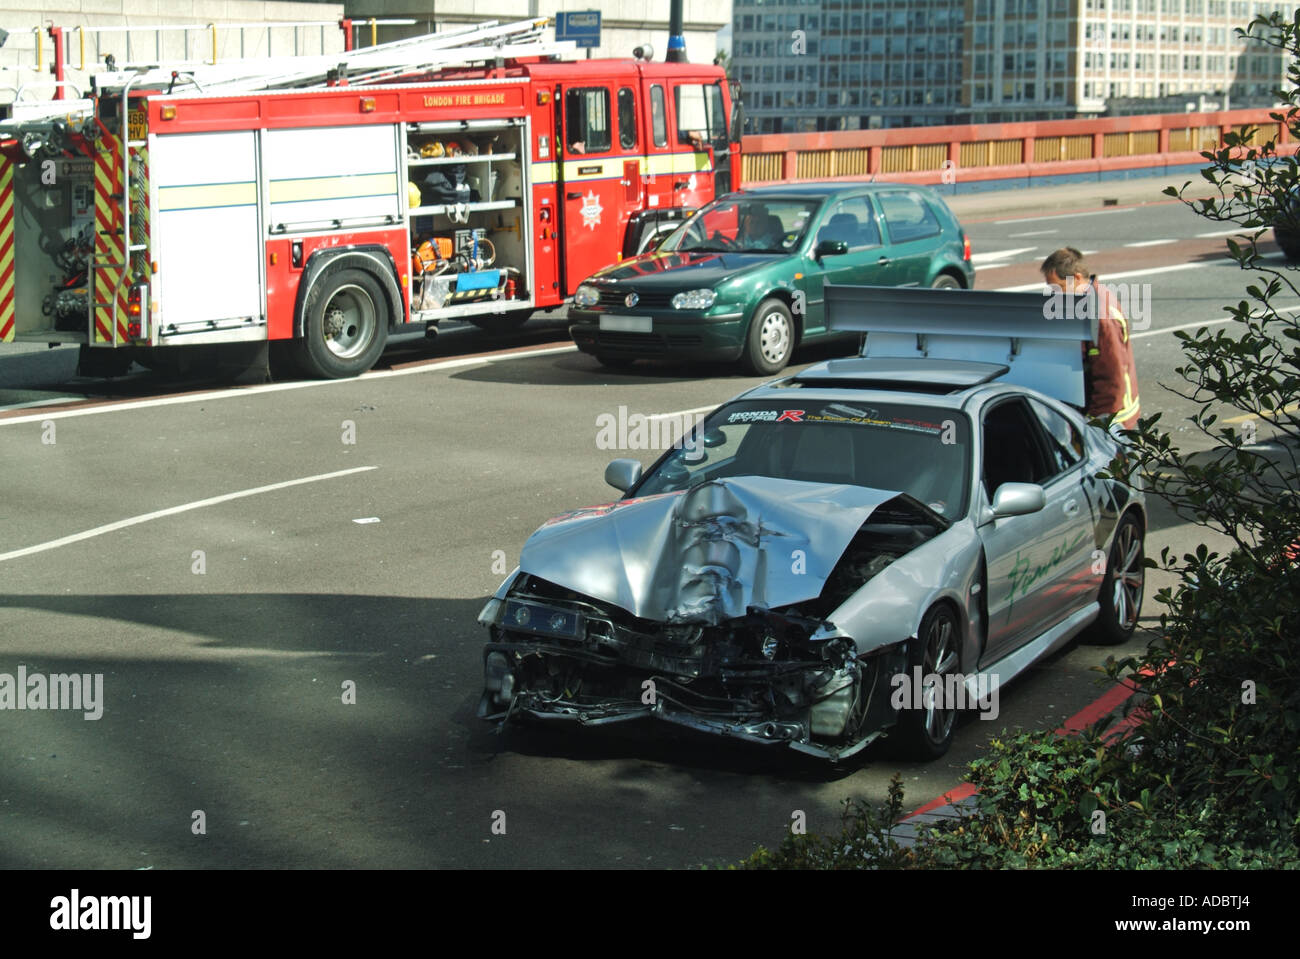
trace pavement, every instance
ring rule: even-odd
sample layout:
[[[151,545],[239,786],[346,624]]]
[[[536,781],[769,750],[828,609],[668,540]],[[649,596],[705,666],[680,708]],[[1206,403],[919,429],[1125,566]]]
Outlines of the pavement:
[[[1108,206],[1124,206],[1178,202],[1162,192],[1171,185],[1181,188],[1189,179],[1162,174],[1158,176],[1126,180],[1113,180],[1024,189],[1013,189],[944,196],[945,202],[961,221],[1010,217],[1032,213],[1037,220],[1052,214],[1043,212],[1058,207],[1062,214]],[[1213,192],[1206,182],[1192,179],[1187,197],[1209,196]]]

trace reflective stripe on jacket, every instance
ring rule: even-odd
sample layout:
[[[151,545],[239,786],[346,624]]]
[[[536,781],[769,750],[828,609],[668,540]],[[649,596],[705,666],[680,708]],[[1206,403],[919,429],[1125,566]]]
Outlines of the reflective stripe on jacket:
[[[1135,428],[1140,412],[1137,371],[1132,349],[1128,322],[1110,290],[1097,283],[1098,340],[1088,347],[1086,369],[1086,413],[1103,418],[1111,416],[1128,429]]]

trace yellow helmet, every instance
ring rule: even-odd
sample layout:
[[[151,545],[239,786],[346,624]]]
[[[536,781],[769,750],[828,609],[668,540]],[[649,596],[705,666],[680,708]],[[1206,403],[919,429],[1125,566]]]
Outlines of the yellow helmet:
[[[415,208],[421,206],[421,193],[419,188],[415,183],[408,181],[408,204],[410,208]]]
[[[445,151],[442,143],[438,141],[433,141],[423,145],[420,150],[420,154],[422,158],[438,158],[444,156]]]

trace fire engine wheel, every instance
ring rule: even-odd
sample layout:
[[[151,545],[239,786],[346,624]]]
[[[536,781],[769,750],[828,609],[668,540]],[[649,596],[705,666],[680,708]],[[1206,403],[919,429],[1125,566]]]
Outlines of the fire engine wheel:
[[[749,372],[762,375],[776,373],[788,364],[794,345],[794,324],[789,310],[780,299],[770,298],[760,303],[751,319],[741,360],[744,367]]]
[[[359,269],[343,269],[323,276],[308,296],[304,311],[304,338],[295,342],[298,361],[309,374],[325,378],[343,378],[355,376],[371,368],[378,359],[386,344],[388,325],[386,301],[378,282],[371,274]]]

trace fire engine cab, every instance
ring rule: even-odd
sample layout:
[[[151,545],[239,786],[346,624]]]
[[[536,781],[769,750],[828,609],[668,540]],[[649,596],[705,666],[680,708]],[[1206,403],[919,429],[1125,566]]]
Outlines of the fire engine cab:
[[[535,310],[557,307],[596,269],[641,250],[704,202],[737,186],[739,129],[721,68],[635,59],[562,61],[573,45],[546,40],[544,19],[444,32],[325,57],[293,57],[223,68],[115,68],[96,75],[88,98],[19,104],[0,128],[0,341],[79,342],[84,375],[120,374],[136,358],[147,365],[280,342],[309,375],[345,378],[376,363],[390,333],[434,332],[441,319],[465,319],[489,329],[519,325]]]

